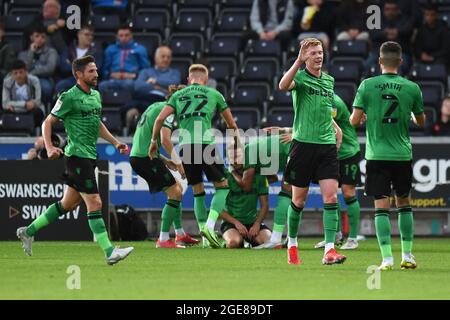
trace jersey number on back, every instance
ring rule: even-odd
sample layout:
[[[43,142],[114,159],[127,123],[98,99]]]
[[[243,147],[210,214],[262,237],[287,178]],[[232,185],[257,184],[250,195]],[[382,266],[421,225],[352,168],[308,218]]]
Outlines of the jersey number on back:
[[[382,99],[387,101],[391,103],[388,109],[384,115],[383,120],[382,122],[388,124],[393,124],[398,122],[398,118],[393,118],[392,116],[394,112],[397,108],[399,105],[397,96],[385,94],[387,95],[382,95]]]
[[[201,99],[200,103],[198,105],[193,111],[194,112],[201,110],[208,102],[207,98],[205,95],[199,94],[194,96],[195,99]],[[180,115],[183,114],[185,114],[191,105],[192,101],[190,97],[188,96],[182,96],[184,97],[180,97],[179,101],[185,101],[186,103],[181,112],[180,111]]]

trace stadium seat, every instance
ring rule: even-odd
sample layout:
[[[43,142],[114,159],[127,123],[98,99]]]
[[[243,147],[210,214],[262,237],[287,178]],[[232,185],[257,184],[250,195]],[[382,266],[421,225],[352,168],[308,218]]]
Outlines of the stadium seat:
[[[186,84],[187,83],[188,71],[189,67],[193,62],[193,60],[189,58],[180,58],[174,57],[172,60],[171,67],[179,70],[182,84]]]
[[[136,0],[136,4],[138,7],[139,8],[167,8],[172,7],[172,0]]]
[[[248,28],[248,23],[250,12],[249,10],[241,9],[223,9],[219,14],[219,18],[218,18],[215,31],[220,32],[245,32]]]
[[[178,0],[178,4],[180,8],[195,8],[193,7],[201,8],[205,8],[209,7],[212,8],[214,4],[214,1],[206,0]]]
[[[242,107],[238,107],[234,106],[232,111],[234,119],[236,123],[239,128],[245,130],[250,129],[256,129],[260,127],[260,123],[261,115],[259,108]]]
[[[29,14],[17,14],[13,15],[8,15],[3,17],[5,26],[5,30],[7,33],[10,32],[22,32],[26,26],[30,25],[33,21],[34,20],[34,16]]]
[[[157,32],[161,35],[165,37],[170,19],[170,14],[168,10],[162,9],[150,9],[152,10],[144,9],[139,9],[133,17],[133,30],[140,32]]]
[[[412,78],[417,81],[439,81],[445,84],[447,81],[447,75],[446,66],[442,64],[416,64],[412,69],[411,74]]]
[[[115,33],[111,32],[96,32],[94,38],[94,46],[100,50],[104,50],[109,45],[115,42],[116,38]]]
[[[444,93],[444,87],[442,83],[438,82],[420,82],[418,83],[421,89],[423,98],[424,105],[431,106],[437,109],[443,97]]]
[[[209,73],[210,77],[215,79],[218,81],[225,82],[229,83],[230,79],[236,74],[236,61],[232,58],[208,58],[209,68]]]
[[[361,74],[359,66],[357,64],[350,62],[334,62],[329,68],[329,74],[333,76],[335,78],[336,82],[338,81],[355,82],[359,82],[360,80]]]
[[[225,83],[221,82],[217,82],[217,85],[216,90],[218,91],[224,96],[225,100],[228,100],[228,85]]]
[[[107,31],[116,32],[118,28],[120,25],[120,16],[116,15],[96,14],[96,15],[91,16],[89,20],[89,24],[92,25],[96,32],[102,32]]]
[[[248,41],[246,49],[246,55],[249,56],[272,56],[277,57],[277,58],[281,56],[281,47],[279,42],[277,41],[254,40],[253,41],[252,39]]]
[[[437,122],[437,111],[432,107],[424,107],[424,112],[426,116],[426,122],[428,125],[432,125]]]
[[[8,8],[8,12],[10,15],[18,13],[28,12],[29,13],[34,12],[38,12],[41,10],[43,1],[41,0],[10,0],[9,3]]]
[[[240,36],[235,34],[215,34],[209,42],[206,52],[208,56],[232,56],[236,57],[241,50],[242,45],[242,41]]]
[[[242,106],[255,106],[261,110],[263,110],[263,105],[265,101],[269,100],[270,90],[269,85],[266,83],[257,82],[259,83],[237,83],[231,97],[233,101],[233,105]]]
[[[0,115],[0,136],[30,136],[34,134],[35,130],[34,116],[31,114],[15,113],[13,114],[9,113],[5,113]]]
[[[203,34],[205,34],[208,27],[212,25],[212,16],[211,12],[207,9],[180,9],[174,25],[173,31],[180,32],[200,32]]]
[[[144,46],[147,50],[149,56],[151,61],[153,59],[153,55],[155,51],[162,43],[161,35],[158,33],[151,33],[145,32],[143,33],[134,33],[133,37],[135,41]]]
[[[334,91],[346,104],[348,109],[351,110],[352,108],[353,102],[356,92],[357,88],[355,83],[343,82],[336,82],[335,85]]]
[[[242,7],[251,8],[252,4],[253,4],[253,0],[221,0],[220,3],[222,7],[227,7],[225,8],[232,7]]]
[[[172,34],[169,42],[169,45],[172,50],[173,56],[181,56],[195,58],[199,56],[199,54],[203,52],[204,45],[203,38],[200,34],[193,33],[181,34]]]
[[[267,125],[270,126],[288,127],[292,127],[294,118],[294,112],[292,108],[285,108],[281,107],[279,108],[274,108],[270,109],[268,114],[267,121]]]
[[[122,128],[122,122],[120,112],[117,110],[104,110],[102,116],[101,120],[105,125],[111,133],[114,133],[121,136],[123,135]]]
[[[334,56],[357,57],[366,58],[368,55],[368,45],[367,41],[359,40],[348,40],[350,41],[344,40],[346,41],[336,41],[332,47],[333,54]]]
[[[448,26],[450,29],[450,12],[445,12],[441,13],[441,18]]]
[[[5,34],[4,39],[7,42],[13,47],[16,53],[17,53],[21,52],[24,48],[23,47],[24,43],[23,42],[23,33],[17,33],[9,32]]]
[[[101,94],[103,107],[107,109],[109,108],[116,109],[121,107],[131,100],[131,92],[121,89],[119,90],[104,90],[100,92]]]
[[[291,108],[292,106],[292,96],[290,91],[282,91],[278,89],[274,90],[273,94],[270,98],[270,108],[275,108],[282,107]]]
[[[245,60],[244,65],[240,72],[239,79],[246,81],[267,81],[271,83],[273,79],[279,68],[278,60],[274,58],[249,58]]]

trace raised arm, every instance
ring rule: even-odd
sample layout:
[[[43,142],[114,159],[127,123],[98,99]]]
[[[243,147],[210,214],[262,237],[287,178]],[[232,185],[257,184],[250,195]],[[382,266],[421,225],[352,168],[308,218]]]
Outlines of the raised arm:
[[[285,91],[292,90],[295,86],[294,78],[296,74],[299,69],[306,61],[309,57],[309,53],[308,55],[307,50],[311,43],[310,41],[306,41],[301,45],[298,56],[294,63],[291,67],[284,75],[280,81],[279,85],[279,89],[283,91]]]

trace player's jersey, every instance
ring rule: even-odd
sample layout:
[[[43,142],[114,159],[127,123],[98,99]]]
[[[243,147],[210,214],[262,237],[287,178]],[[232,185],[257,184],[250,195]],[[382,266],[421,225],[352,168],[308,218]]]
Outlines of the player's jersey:
[[[284,171],[289,153],[291,143],[286,144],[281,142],[281,137],[278,135],[270,135],[257,138],[244,146],[244,170],[251,168],[255,168],[257,173],[265,175],[272,175],[276,174],[280,171]],[[261,172],[262,168],[267,169]]]
[[[178,124],[180,131],[180,145],[187,144],[214,144],[214,136],[211,131],[211,125],[212,119],[216,111],[223,112],[228,106],[222,94],[213,88],[197,84],[192,84],[183,89],[176,92],[172,95],[167,104],[174,108],[174,112],[178,120]]]
[[[350,113],[345,103],[339,96],[335,94],[334,97],[334,108],[333,106],[334,119],[340,128],[342,129],[343,135],[342,143],[338,152],[337,156],[338,160],[343,160],[351,157],[357,154],[360,150],[360,146],[358,140],[356,131],[349,121]]]
[[[225,209],[228,213],[238,220],[243,224],[253,224],[257,218],[258,214],[257,205],[259,196],[268,195],[269,185],[266,177],[257,174],[254,178],[251,191],[247,193],[244,193],[237,183],[231,173],[227,173],[227,177],[230,190],[226,200]]]
[[[332,124],[332,111],[334,91],[334,78],[322,72],[319,79],[306,70],[299,70],[294,78],[295,86],[292,91],[292,96],[295,115],[293,127],[293,138],[299,142],[319,144],[336,144],[335,131]]]
[[[137,126],[136,131],[133,138],[132,147],[130,154],[130,156],[141,157],[147,157],[152,135],[153,129],[154,124],[158,116],[166,104],[166,102],[156,102],[149,106],[143,114],[142,114]],[[170,115],[164,122],[163,127],[168,127],[171,131],[173,128],[173,122],[174,116]],[[158,155],[159,153],[159,147],[161,146],[160,137],[158,134]]]
[[[411,119],[411,112],[417,115],[422,113],[424,109],[421,91],[418,85],[396,74],[384,74],[379,76],[374,77],[364,80],[360,85],[357,92],[353,106],[357,108],[363,109],[367,116],[366,127],[366,135],[367,137],[365,159],[370,160],[408,161],[412,159],[412,149],[409,134],[409,126]]]
[[[102,107],[100,93],[92,88],[88,94],[80,87],[76,85],[62,94],[57,101],[51,112],[51,114],[63,120],[68,142],[64,152],[66,156],[75,156],[83,158],[97,159],[96,143],[98,138]]]

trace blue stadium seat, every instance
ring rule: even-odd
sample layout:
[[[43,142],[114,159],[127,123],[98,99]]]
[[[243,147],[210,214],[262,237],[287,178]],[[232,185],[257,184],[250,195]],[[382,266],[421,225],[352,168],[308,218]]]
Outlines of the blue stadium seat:
[[[224,9],[219,13],[219,17],[217,21],[216,27],[216,31],[221,32],[242,32],[248,29],[250,11],[243,9]]]
[[[180,58],[174,57],[172,60],[171,67],[175,69],[178,69],[180,73],[181,83],[185,84],[187,83],[188,71],[189,67],[193,62],[194,61],[190,58]]]
[[[34,118],[32,114],[15,113],[13,114],[9,113],[5,113],[0,115],[0,136],[30,136],[34,134],[35,128]]]
[[[253,4],[253,0],[221,0],[220,2],[222,7],[242,7],[251,8],[252,4]]]
[[[8,15],[3,17],[4,21],[5,29],[6,32],[22,32],[26,26],[30,25],[33,21],[34,20],[34,16],[29,14],[16,14],[14,15]]]
[[[420,82],[418,83],[421,89],[423,98],[424,105],[433,107],[434,108],[439,109],[441,101],[442,101],[444,94],[444,87],[443,83],[430,81],[431,82]]]
[[[174,25],[174,31],[183,32],[200,32],[205,34],[207,28],[212,25],[212,16],[211,12],[207,9],[180,9]]]
[[[193,7],[202,8],[213,7],[214,3],[214,1],[206,0],[178,0],[178,4],[180,7],[181,8],[195,8]]]
[[[201,35],[194,33],[189,33],[183,34],[172,34],[171,39],[170,37],[169,45],[172,50],[173,56],[182,56],[194,58],[194,57],[198,57],[200,53],[202,53],[204,49],[204,45],[203,38]]]
[[[246,54],[249,56],[272,56],[277,57],[277,58],[281,56],[281,47],[279,42],[277,41],[254,40],[250,39],[247,44],[246,50]]]
[[[121,117],[120,112],[119,110],[104,110],[101,119],[102,121],[111,133],[114,133],[121,136],[123,135],[123,130]]]
[[[27,12],[29,13],[34,12],[38,12],[41,10],[43,1],[41,0],[10,0],[9,3],[8,8],[8,12],[10,15],[13,14]]]
[[[355,82],[359,82],[361,77],[361,72],[359,66],[356,64],[351,62],[345,63],[347,62],[334,62],[329,68],[329,74],[333,76],[335,78],[336,82],[338,81]]]
[[[274,90],[273,94],[270,98],[271,108],[286,107],[286,108],[291,107],[292,107],[292,96],[290,91],[283,91],[276,89],[278,90]]]
[[[267,125],[270,126],[288,127],[292,127],[294,118],[294,113],[292,108],[285,108],[279,107],[281,108],[273,108],[269,110],[268,117],[268,121]]]
[[[346,104],[350,111],[351,110],[356,92],[357,88],[355,83],[341,82],[336,82],[335,85],[334,91]]]
[[[412,78],[417,81],[439,81],[445,84],[447,81],[447,75],[446,66],[442,64],[416,64],[412,69],[411,74]]]
[[[139,9],[133,17],[133,30],[141,32],[157,32],[162,35],[165,35],[170,19],[170,15],[168,10],[162,9]]]
[[[233,101],[233,105],[244,106],[255,106],[262,110],[265,102],[269,100],[270,90],[269,85],[266,83],[256,82],[258,83],[247,83],[237,83],[231,97]]]
[[[251,128],[256,129],[260,127],[260,123],[261,115],[259,108],[242,107],[238,107],[234,106],[232,113],[235,121],[237,125],[240,129],[246,130]]]
[[[274,77],[279,69],[278,59],[272,58],[247,58],[240,72],[239,79],[246,81],[259,81],[263,80],[272,83]]]
[[[210,41],[206,52],[208,56],[232,56],[236,57],[241,50],[242,45],[242,41],[240,36],[235,34],[215,34]]]
[[[358,57],[367,58],[369,49],[367,41],[359,40],[346,40],[344,41],[336,41],[332,47],[333,55],[336,56],[354,57]]]
[[[108,109],[108,108],[115,109],[119,108],[126,104],[127,102],[131,101],[131,92],[121,89],[119,90],[106,90],[100,91],[102,100],[103,108]]]
[[[147,50],[149,56],[151,61],[153,59],[153,55],[155,51],[162,43],[161,35],[158,33],[151,33],[145,32],[143,33],[134,33],[133,37],[135,41],[144,46]]]
[[[232,58],[208,58],[209,68],[209,73],[210,77],[222,82],[229,82],[231,78],[236,74],[236,61]]]
[[[92,25],[96,32],[102,32],[107,31],[116,32],[118,28],[120,25],[120,16],[116,15],[96,14],[96,15],[90,17],[89,22],[90,25]]]

